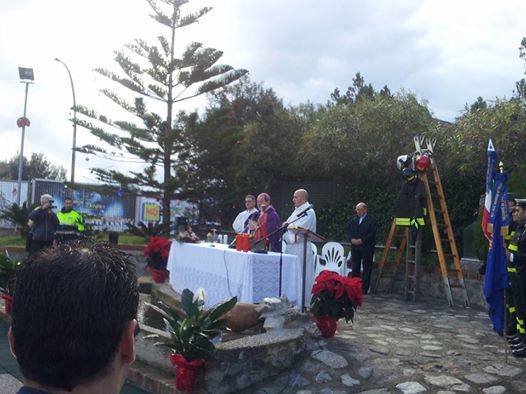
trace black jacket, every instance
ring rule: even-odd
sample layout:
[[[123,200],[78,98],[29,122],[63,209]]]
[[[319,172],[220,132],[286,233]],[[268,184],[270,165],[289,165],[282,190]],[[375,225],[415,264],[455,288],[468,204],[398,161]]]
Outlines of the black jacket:
[[[57,216],[54,212],[49,212],[48,210],[44,210],[39,207],[30,213],[29,218],[31,220],[34,222],[31,228],[32,239],[39,241],[53,241],[54,239],[55,231],[58,229],[59,223]]]
[[[362,239],[363,242],[362,245],[352,245],[350,249],[355,249],[370,250],[374,249],[375,244],[376,230],[377,225],[375,219],[368,213],[363,220],[361,224],[359,224],[359,218],[357,215],[353,215],[349,221],[346,230],[349,240],[354,239]]]

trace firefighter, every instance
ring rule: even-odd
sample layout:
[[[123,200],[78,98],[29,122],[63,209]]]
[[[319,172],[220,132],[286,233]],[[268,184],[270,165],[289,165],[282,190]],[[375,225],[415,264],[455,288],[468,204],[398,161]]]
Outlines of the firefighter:
[[[511,283],[517,269],[509,264],[509,249],[511,242],[515,235],[518,224],[516,217],[516,211],[515,193],[508,193],[508,207],[510,218],[510,223],[508,228],[508,232],[504,237],[505,244],[508,251],[508,264],[507,268],[509,284],[505,291],[506,291],[506,304],[505,306],[507,311],[506,320],[506,336],[509,340],[517,336],[517,331],[516,308],[513,299],[513,295]]]
[[[55,234],[57,242],[64,242],[77,239],[83,236],[85,229],[83,216],[80,213],[73,209],[73,199],[67,196],[64,200],[64,206],[57,216],[59,220],[59,227]]]
[[[401,226],[414,227],[416,230],[425,224],[424,218],[426,213],[425,202],[425,190],[423,182],[419,178],[417,172],[414,168],[411,156],[406,155],[398,156],[397,163],[398,169],[400,170],[405,181],[402,186],[395,205],[395,222],[397,226]]]
[[[516,322],[516,333],[508,338],[513,355],[517,357],[526,357],[526,332],[525,328],[526,310],[526,199],[516,199],[516,205],[514,209],[514,220],[518,223],[515,234],[510,243],[508,249],[510,253],[508,271],[510,273],[511,291],[515,308]]]

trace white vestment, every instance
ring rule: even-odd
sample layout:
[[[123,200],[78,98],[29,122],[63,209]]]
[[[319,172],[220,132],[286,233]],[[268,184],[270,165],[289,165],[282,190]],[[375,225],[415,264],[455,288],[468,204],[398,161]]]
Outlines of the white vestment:
[[[306,202],[294,210],[287,220],[286,222],[292,227],[301,227],[316,233],[316,216],[313,209],[309,209],[304,217],[298,219],[298,215],[306,209],[310,204]],[[283,238],[287,245],[284,253],[295,255],[299,257],[303,276],[303,263],[304,237],[289,230],[285,233]],[[312,249],[311,242],[308,240],[306,251],[306,272],[305,295],[305,305],[307,308],[310,304],[311,298],[311,291],[314,280],[314,257],[311,251]],[[302,278],[301,276],[298,280],[301,287]]]
[[[235,232],[238,233],[242,233],[244,229],[244,224],[245,222],[252,213],[257,212],[257,208],[253,208],[250,210],[245,210],[239,213],[234,221],[232,226]]]

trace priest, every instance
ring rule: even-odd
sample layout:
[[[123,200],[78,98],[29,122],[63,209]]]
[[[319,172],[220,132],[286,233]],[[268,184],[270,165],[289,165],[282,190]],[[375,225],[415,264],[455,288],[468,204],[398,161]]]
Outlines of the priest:
[[[293,201],[295,209],[283,225],[283,226],[292,228],[296,227],[300,227],[316,233],[316,215],[314,210],[307,200],[309,199],[308,192],[304,189],[299,189],[294,192],[292,201]],[[303,269],[304,236],[288,229],[284,236],[284,240],[286,243],[285,253],[296,255],[299,257],[302,268]],[[310,241],[307,242],[306,269],[305,300],[305,305],[309,305],[311,298],[311,290],[314,280],[314,257],[312,251],[312,246]],[[299,286],[301,286],[301,277]]]
[[[257,224],[255,230],[255,241],[263,242],[265,246],[265,250],[276,252],[281,252],[281,244],[280,240],[281,232],[277,230],[281,227],[281,222],[279,216],[274,208],[271,204],[271,196],[267,193],[260,193],[257,198],[257,204],[259,211],[258,217],[256,219],[256,214],[251,215],[248,219],[250,223],[257,220]],[[251,229],[253,224],[248,224]]]

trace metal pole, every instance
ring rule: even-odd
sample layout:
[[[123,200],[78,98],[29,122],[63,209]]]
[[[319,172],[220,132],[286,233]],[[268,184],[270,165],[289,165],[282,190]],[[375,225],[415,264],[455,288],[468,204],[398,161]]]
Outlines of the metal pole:
[[[21,195],[22,168],[23,170],[23,154],[24,146],[25,132],[26,122],[24,121],[22,128],[21,144],[19,156],[18,176],[17,193],[17,205],[21,206],[20,205]],[[24,120],[26,117],[27,106],[28,90],[29,82],[25,82],[26,85],[25,92],[24,109],[23,114]]]
[[[55,58],[56,61],[64,65],[68,73],[70,81],[72,91],[73,101],[73,135],[72,150],[71,173],[71,183],[75,183],[75,171],[76,149],[77,120],[76,113],[76,97],[75,92],[74,85],[71,73],[67,65],[61,59]]]

